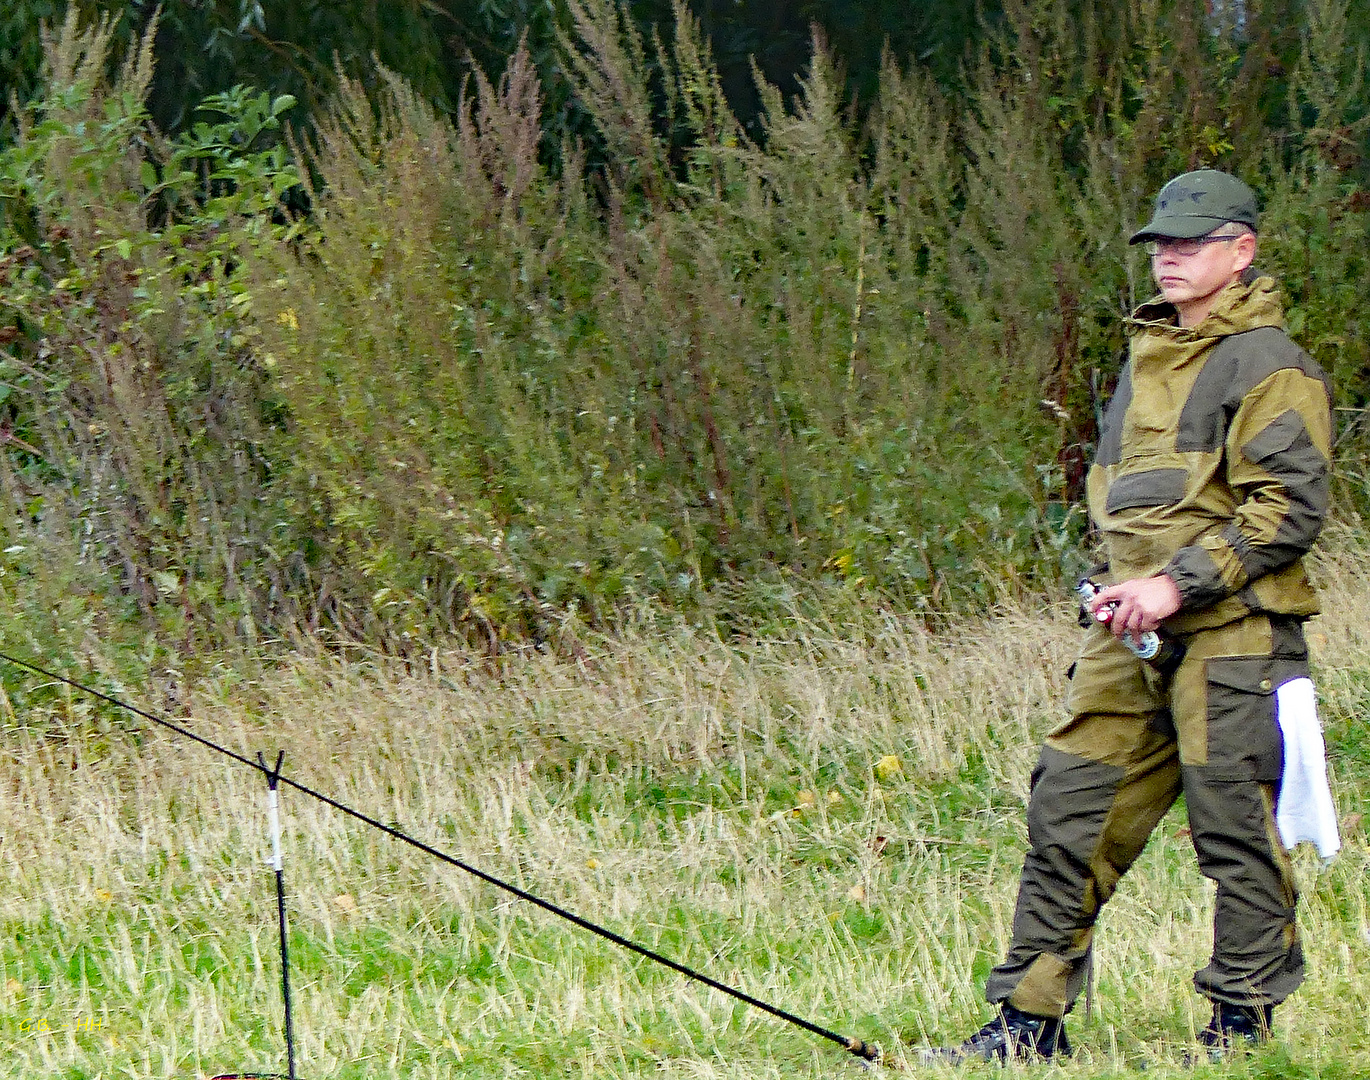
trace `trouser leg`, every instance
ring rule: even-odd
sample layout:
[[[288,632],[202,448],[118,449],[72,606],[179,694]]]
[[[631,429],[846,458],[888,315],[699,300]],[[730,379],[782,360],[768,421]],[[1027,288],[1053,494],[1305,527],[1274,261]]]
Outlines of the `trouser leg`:
[[[1138,660],[1097,623],[1087,634],[1073,672],[1067,703],[1071,718],[1049,735],[1034,773],[1028,815],[1030,848],[1024,860],[1010,946],[1003,962],[992,971],[986,985],[986,997],[1038,1015],[1061,1016],[1071,1007],[1083,984],[1095,921],[1101,908],[1145,844],[1150,831],[1174,801],[1179,787],[1178,756],[1164,696]]]
[[[1289,862],[1274,830],[1272,786],[1253,782],[1205,782],[1202,768],[1183,769],[1192,836],[1202,873],[1216,882],[1213,953],[1208,965],[1194,975],[1194,987],[1206,997],[1239,1005],[1279,1004],[1300,985],[1304,975],[1304,960],[1295,920],[1296,891]]]
[[[1216,883],[1213,954],[1209,964],[1195,975],[1196,990],[1212,999],[1239,1005],[1278,1004],[1298,987],[1304,976],[1304,960],[1295,920],[1297,893],[1290,862],[1277,833],[1273,813],[1282,762],[1282,741],[1275,712],[1275,686],[1306,673],[1306,653],[1299,624],[1256,617],[1199,635],[1191,651],[1201,663],[1176,682],[1174,696],[1183,765],[1182,772],[1192,836],[1201,871]]]
[[[1103,904],[1113,895],[1118,882],[1142,850],[1152,829],[1173,803],[1179,790],[1178,754],[1172,737],[1154,715],[1094,714],[1074,717],[1050,736],[1034,771],[1028,818],[1030,846],[1022,872],[1010,946],[1004,961],[991,972],[985,994],[991,1002],[1006,1001],[1025,1012],[1057,1018],[1067,1012],[1082,989],[1095,921]]]

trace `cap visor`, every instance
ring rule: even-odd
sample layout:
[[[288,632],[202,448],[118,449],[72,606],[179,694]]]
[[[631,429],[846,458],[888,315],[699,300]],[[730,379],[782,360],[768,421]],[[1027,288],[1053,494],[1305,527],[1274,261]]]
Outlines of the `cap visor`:
[[[1155,239],[1191,239],[1206,235],[1229,220],[1202,216],[1187,215],[1162,218],[1155,218],[1139,231],[1133,234],[1128,243],[1132,245]]]

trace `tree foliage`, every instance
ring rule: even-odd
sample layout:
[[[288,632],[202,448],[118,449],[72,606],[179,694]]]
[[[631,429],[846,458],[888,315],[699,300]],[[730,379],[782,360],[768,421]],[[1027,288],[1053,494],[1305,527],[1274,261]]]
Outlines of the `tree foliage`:
[[[13,0],[0,15],[0,110],[7,111],[11,89],[24,101],[36,91],[43,54],[42,25],[60,23],[70,8],[86,18],[109,14],[116,44],[126,48],[158,17],[157,64],[148,99],[149,114],[163,131],[179,132],[203,97],[246,83],[276,96],[288,93],[300,103],[296,120],[311,118],[336,89],[339,70],[375,89],[377,62],[395,72],[436,108],[450,113],[474,69],[498,76],[522,42],[543,84],[544,126],[552,135],[552,150],[565,132],[585,133],[557,51],[557,35],[570,24],[566,0],[220,0],[212,3],[143,0]],[[711,45],[724,89],[744,123],[754,127],[759,101],[751,74],[752,62],[789,95],[808,62],[812,25],[824,26],[837,53],[849,62],[851,91],[870,101],[878,84],[881,47],[887,43],[895,56],[915,58],[950,85],[978,28],[975,6],[915,3],[900,0],[854,3],[849,0],[809,0],[796,4],[695,0],[690,5]],[[673,24],[670,0],[633,0],[626,11],[644,35]],[[992,18],[996,3],[983,8]]]

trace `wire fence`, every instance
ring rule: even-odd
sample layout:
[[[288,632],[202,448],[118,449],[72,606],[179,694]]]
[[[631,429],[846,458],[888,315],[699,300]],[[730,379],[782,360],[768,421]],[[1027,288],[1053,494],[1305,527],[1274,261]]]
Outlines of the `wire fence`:
[[[272,836],[272,866],[276,876],[278,918],[281,946],[285,1036],[290,1080],[296,1080],[294,1038],[289,978],[284,873],[280,847],[278,788],[285,786],[416,849],[445,864],[453,866],[616,945],[839,1046],[863,1062],[890,1064],[878,1045],[850,1036],[845,1036],[721,982],[449,854],[332,797],[295,780],[281,772],[285,752],[279,750],[274,765],[269,765],[261,752],[255,761],[179,724],[24,659],[0,651],[0,660],[62,684],[169,730],[235,762],[261,773],[268,784],[268,818]],[[224,1073],[212,1080],[229,1080],[277,1077],[281,1074],[247,1073]]]

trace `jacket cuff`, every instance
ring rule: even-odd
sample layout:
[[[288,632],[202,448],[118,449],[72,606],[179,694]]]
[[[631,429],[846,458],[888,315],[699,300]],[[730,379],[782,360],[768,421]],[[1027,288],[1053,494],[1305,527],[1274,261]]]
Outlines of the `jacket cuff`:
[[[1218,567],[1209,553],[1201,547],[1191,545],[1180,549],[1161,572],[1173,580],[1181,597],[1181,611],[1191,611],[1211,606],[1226,598],[1231,591],[1224,582]]]

